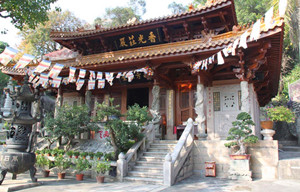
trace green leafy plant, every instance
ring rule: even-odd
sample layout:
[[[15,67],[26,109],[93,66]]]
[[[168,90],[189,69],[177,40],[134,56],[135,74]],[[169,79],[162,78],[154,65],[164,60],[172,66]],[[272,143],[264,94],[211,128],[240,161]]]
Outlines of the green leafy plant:
[[[56,156],[58,154],[58,150],[60,150],[56,148],[52,150],[51,153],[52,156]]]
[[[58,172],[61,173],[63,173],[66,169],[70,168],[72,163],[71,162],[69,159],[65,158],[61,155],[59,155],[55,157],[54,162],[55,167],[59,168],[58,169]]]
[[[57,151],[57,155],[62,155],[62,157],[65,153],[66,152],[62,149],[60,149]]]
[[[98,158],[98,159],[102,159],[100,158],[104,155],[103,154],[102,152],[97,152],[97,154],[96,152],[94,156]]]
[[[81,152],[80,155],[80,157],[84,157],[85,158],[88,154],[88,152]]]
[[[106,161],[110,161],[115,160],[115,153],[113,152],[109,152],[111,153],[105,153],[103,156],[104,160]]]
[[[88,157],[89,155],[90,159],[93,159],[95,155],[93,152],[88,152]]]
[[[78,157],[80,153],[81,152],[75,151],[74,150],[73,155]]]
[[[79,174],[86,170],[88,170],[90,167],[91,166],[88,160],[79,158],[80,159],[76,159],[75,164],[73,167],[76,171],[77,174]]]
[[[95,121],[102,121],[105,129],[109,131],[109,140],[114,150],[114,155],[115,155],[114,159],[117,159],[117,155],[121,152],[126,152],[135,142],[140,140],[143,138],[143,134],[141,132],[141,127],[144,123],[150,119],[148,115],[147,108],[145,107],[141,108],[137,105],[135,105],[129,109],[129,113],[127,115],[127,120],[131,120],[131,123],[126,123],[119,118],[114,118],[123,116],[118,108],[120,106],[113,104],[114,99],[110,97],[110,105],[103,102],[102,104],[97,104],[97,112],[96,116]]]
[[[295,121],[295,115],[291,110],[286,107],[282,106],[278,106],[274,107],[268,108],[265,110],[267,111],[267,115],[271,121],[280,121],[290,123],[294,123]]]
[[[45,122],[46,131],[57,138],[65,137],[67,140],[66,148],[67,150],[71,147],[73,139],[74,139],[74,135],[78,135],[83,132],[93,130],[97,130],[99,126],[96,126],[96,124],[91,122],[91,116],[89,115],[89,111],[86,105],[78,106],[72,106],[64,105],[58,109],[55,118],[54,118],[53,114],[49,113],[46,115]]]
[[[37,167],[41,168],[43,170],[49,169],[50,166],[49,161],[46,157],[41,155],[37,155],[36,158],[36,163],[35,163]]]
[[[73,157],[72,156],[74,152],[71,150],[67,151],[66,153],[69,157]]]
[[[45,149],[44,154],[45,154],[49,156],[50,155],[52,150],[50,149]]]
[[[242,155],[246,154],[246,150],[245,145],[247,143],[255,143],[258,141],[258,137],[254,135],[252,135],[252,131],[250,127],[255,125],[251,117],[248,113],[244,112],[242,112],[237,115],[237,121],[232,122],[233,127],[229,130],[229,136],[225,139],[228,140],[234,140],[225,144],[226,147],[239,146],[239,150],[234,154],[240,155]]]
[[[93,171],[94,169],[96,173],[99,177],[100,175],[104,176],[107,171],[111,170],[111,167],[110,162],[106,161],[95,161],[93,165]]]

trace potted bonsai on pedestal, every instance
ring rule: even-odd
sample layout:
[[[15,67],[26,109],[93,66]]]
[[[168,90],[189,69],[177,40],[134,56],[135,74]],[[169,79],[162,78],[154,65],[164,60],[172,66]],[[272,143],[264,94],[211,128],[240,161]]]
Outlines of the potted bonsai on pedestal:
[[[65,158],[61,155],[55,157],[54,163],[58,170],[58,179],[64,179],[65,177],[65,170],[69,168],[70,168],[71,164],[71,161],[69,159]]]
[[[78,181],[82,181],[84,176],[84,174],[82,172],[89,169],[90,168],[90,164],[88,160],[80,158],[79,158],[77,159],[76,159],[74,168],[76,171],[76,180]]]
[[[95,163],[93,165],[93,170],[95,170],[96,174],[97,183],[102,183],[104,182],[105,174],[105,173],[111,169],[110,162],[104,161],[95,161]]]
[[[252,134],[252,131],[250,127],[255,125],[251,118],[249,114],[245,112],[242,112],[237,115],[236,121],[232,122],[233,127],[229,130],[229,136],[225,139],[233,141],[226,143],[225,144],[226,147],[236,147],[239,149],[234,154],[230,155],[231,161],[230,160],[229,178],[232,179],[236,179],[247,180],[251,181],[252,172],[250,170],[250,163],[249,165],[250,155],[246,153],[246,148],[245,144],[250,143],[255,143],[258,141],[258,137]]]

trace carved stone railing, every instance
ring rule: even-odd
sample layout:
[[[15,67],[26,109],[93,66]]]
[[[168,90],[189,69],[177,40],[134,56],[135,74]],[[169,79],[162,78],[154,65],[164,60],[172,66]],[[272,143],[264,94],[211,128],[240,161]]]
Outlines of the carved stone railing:
[[[153,123],[150,123],[143,132],[145,136],[142,140],[136,143],[130,148],[126,154],[122,153],[119,154],[117,164],[117,175],[120,181],[122,181],[125,176],[127,176],[128,170],[132,169],[131,168],[134,164],[138,157],[139,153],[140,152],[144,151],[149,147],[151,143],[153,143],[155,136],[155,131]]]
[[[170,186],[174,184],[175,182],[176,177],[178,174],[193,146],[194,136],[194,131],[193,120],[189,117],[187,124],[187,125],[179,140],[171,154],[169,153],[166,155],[163,169],[164,185]]]

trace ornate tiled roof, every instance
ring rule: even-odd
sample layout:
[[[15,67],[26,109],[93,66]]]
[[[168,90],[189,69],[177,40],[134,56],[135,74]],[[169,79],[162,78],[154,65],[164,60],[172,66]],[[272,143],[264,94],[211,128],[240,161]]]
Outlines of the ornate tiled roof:
[[[134,23],[108,28],[104,28],[89,30],[65,31],[52,31],[50,35],[50,37],[54,39],[67,38],[82,37],[100,34],[106,32],[111,32],[115,31],[126,30],[129,28],[134,28],[138,26],[143,26],[160,23],[164,23],[193,16],[196,16],[204,14],[215,10],[215,9],[224,7],[229,6],[233,4],[233,0],[218,0],[213,3],[199,8],[197,8],[191,11],[187,11],[182,13],[177,14],[168,16],[155,18]],[[235,16],[234,14],[234,18],[236,18]]]
[[[67,66],[86,66],[98,64],[103,65],[114,63],[127,61],[131,60],[140,59],[152,58],[169,55],[177,55],[191,53],[196,53],[210,51],[214,50],[218,50],[224,47],[229,44],[242,35],[245,31],[239,31],[237,32],[229,32],[211,37],[210,40],[206,41],[206,38],[190,40],[156,45],[146,47],[134,48],[125,50],[115,51],[97,54],[85,56],[76,59],[76,62],[68,62]],[[261,27],[261,37],[263,37],[269,33],[277,28],[282,26],[283,22],[277,18],[276,22],[270,30],[266,30],[263,24]]]
[[[55,51],[44,55],[45,59],[50,60],[56,60],[63,59],[74,58],[79,54],[76,52],[74,52],[69,49],[65,48],[60,49],[62,50]]]

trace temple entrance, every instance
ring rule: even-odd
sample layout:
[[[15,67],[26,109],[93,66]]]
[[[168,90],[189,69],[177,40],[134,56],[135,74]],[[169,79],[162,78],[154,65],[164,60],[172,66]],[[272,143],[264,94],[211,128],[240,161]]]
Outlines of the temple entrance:
[[[190,117],[194,119],[195,115],[194,107],[195,105],[195,87],[191,86],[193,85],[189,83],[184,83],[186,84],[181,84],[178,86],[178,90],[176,96],[176,123],[177,125],[181,125],[189,119]]]
[[[133,106],[136,102],[140,107],[146,106],[149,107],[149,88],[135,88],[133,89],[128,89],[127,92],[127,109],[129,106]]]

